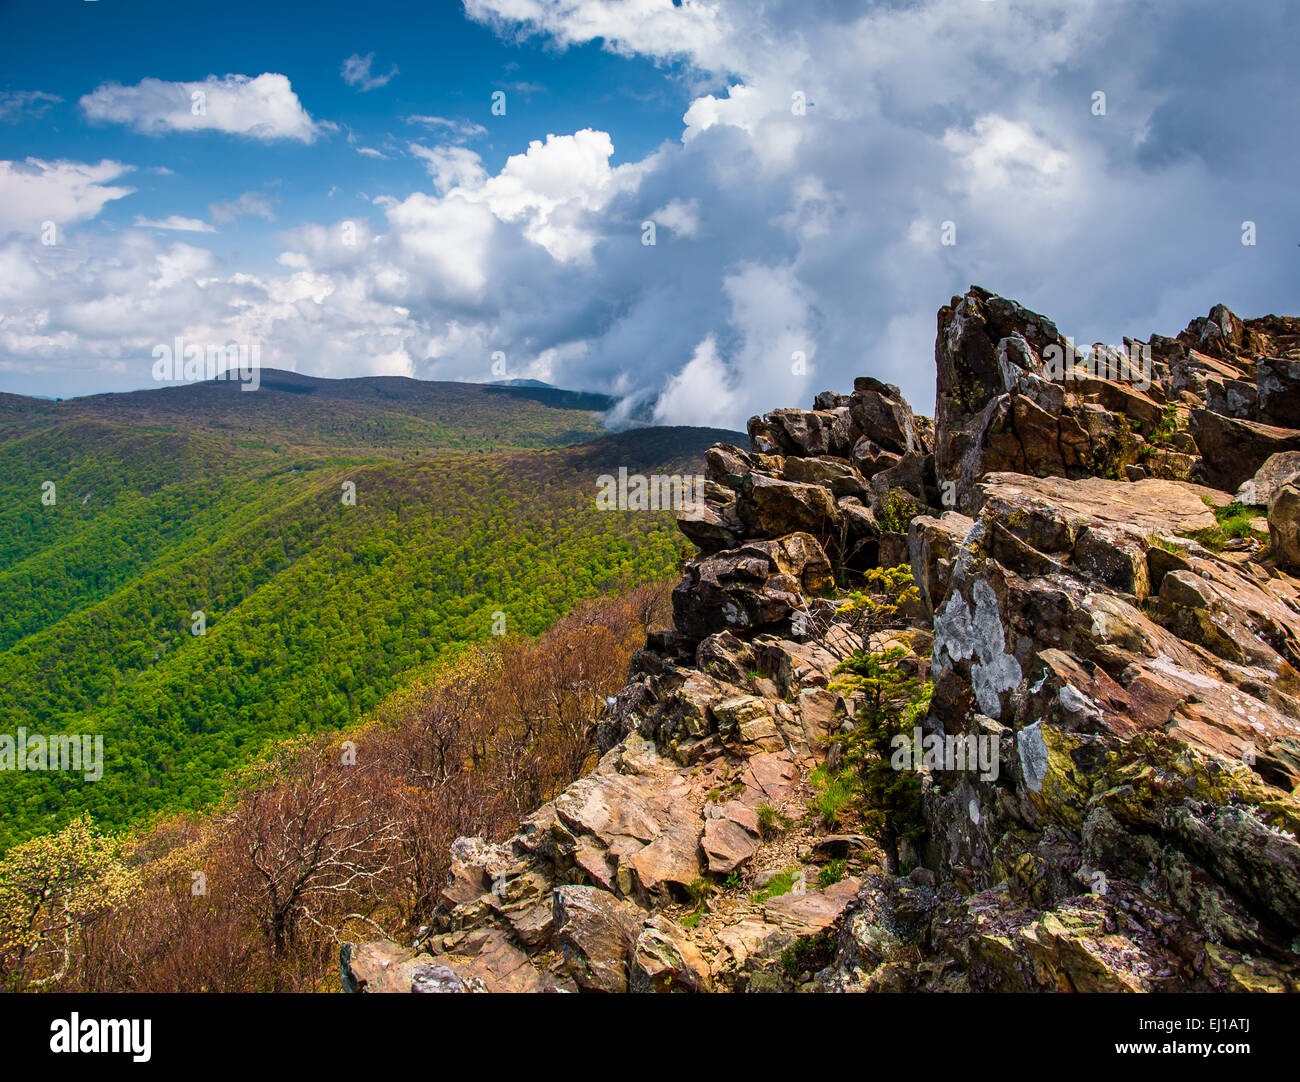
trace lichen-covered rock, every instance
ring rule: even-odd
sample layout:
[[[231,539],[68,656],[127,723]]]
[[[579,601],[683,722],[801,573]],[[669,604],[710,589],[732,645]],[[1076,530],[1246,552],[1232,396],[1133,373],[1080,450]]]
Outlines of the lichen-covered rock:
[[[971,969],[973,987],[1103,989],[1210,986],[1223,975],[1183,973],[1168,947],[1107,917],[1089,930],[1062,930],[1055,919],[1074,888],[1059,872],[1095,874],[1114,897],[1127,897],[1133,881],[1185,938],[1207,923],[1279,964],[1279,945],[1300,926],[1290,901],[1297,887],[1288,881],[1300,855],[1292,825],[1300,814],[1291,756],[1300,732],[1296,651],[1300,609],[1292,608],[1297,583],[1252,574],[1188,542],[1181,556],[1159,547],[1212,522],[1203,489],[1174,482],[1082,482],[995,475],[980,482],[980,512],[952,563],[946,597],[935,613],[935,710],[946,732],[998,735],[1001,769],[996,783],[967,774],[937,774],[927,800],[928,862],[938,873],[985,892],[1004,882],[1031,922],[946,945]],[[1138,605],[1153,589],[1159,597],[1153,608]]]
[[[796,611],[802,609],[806,600],[832,589],[831,564],[821,544],[811,534],[795,533],[776,540],[753,541],[735,550],[714,554],[690,564],[685,578],[673,592],[674,619],[678,631],[694,641],[725,630],[747,635],[767,626],[789,620]]]
[[[1245,505],[1268,507],[1282,486],[1300,479],[1300,450],[1272,454],[1260,467],[1252,478],[1242,483],[1235,496],[1235,501]]]

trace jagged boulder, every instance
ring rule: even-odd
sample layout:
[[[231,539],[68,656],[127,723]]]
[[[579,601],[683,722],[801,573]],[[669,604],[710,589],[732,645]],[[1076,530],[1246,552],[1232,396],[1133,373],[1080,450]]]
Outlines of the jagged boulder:
[[[628,990],[628,960],[641,932],[643,913],[635,906],[595,887],[561,886],[553,892],[556,943],[563,953],[566,967],[580,989],[595,992],[622,992]]]
[[[833,497],[866,497],[869,490],[866,479],[852,464],[841,459],[826,457],[816,458],[790,458],[785,462],[784,477],[787,481],[819,486],[830,491]],[[826,519],[834,520],[835,512],[827,510],[822,516]]]
[[[690,788],[676,771],[676,763],[659,754],[655,747],[631,739],[607,755],[596,770],[568,787],[553,803],[555,821],[547,825],[547,849],[557,870],[571,866],[597,887],[647,902],[680,894],[701,873],[697,853],[701,824],[687,797]]]
[[[852,464],[864,478],[870,478],[881,472],[899,464],[902,460],[902,453],[887,450],[867,436],[863,436],[855,443],[851,453]]]
[[[721,734],[727,742],[756,746],[766,750],[779,750],[783,745],[773,717],[773,708],[762,697],[751,695],[742,695],[718,704],[713,711]]]
[[[1238,379],[1212,373],[1202,380],[1205,405],[1211,411],[1226,416],[1247,419],[1257,417],[1259,410],[1258,392],[1256,384],[1245,379]]]
[[[388,941],[357,944],[345,943],[340,949],[340,974],[344,991],[355,993],[386,993],[411,991],[411,974],[418,964],[415,960],[416,951]]]
[[[1125,467],[1137,461],[1142,425],[1154,432],[1162,417],[1159,405],[1140,390],[1089,373],[1077,374],[1072,366],[1073,350],[1049,319],[976,286],[940,311],[935,351],[938,378],[935,450],[935,472],[939,486],[951,486],[953,499],[944,506],[968,512],[980,477],[992,472],[1021,472],[1039,476],[1079,477],[1096,474],[1121,477]]]
[[[749,673],[755,668],[755,657],[751,645],[728,631],[724,631],[702,640],[697,646],[695,658],[697,668],[733,685],[744,685]]]
[[[741,485],[751,472],[757,470],[777,476],[784,471],[784,456],[749,453],[733,445],[719,444],[708,449],[705,456],[708,479],[720,485],[739,491]]]
[[[1203,409],[1192,409],[1190,417],[1191,431],[1203,460],[1206,482],[1217,489],[1234,492],[1255,474],[1270,457],[1280,453],[1300,450],[1300,431],[1222,415]]]
[[[488,843],[481,838],[461,837],[453,842],[447,882],[442,892],[442,900],[451,906],[474,901],[490,890],[493,883],[505,873],[516,868],[518,863],[513,854],[499,846]]]
[[[1221,403],[1230,409],[1234,415],[1244,406],[1249,414],[1257,407],[1258,397],[1248,362],[1234,358],[1232,362],[1193,347],[1189,347],[1184,354],[1173,361],[1170,368],[1170,393],[1183,399],[1192,405],[1205,405],[1212,401],[1216,404]],[[1235,398],[1245,395],[1245,401]]]
[[[753,640],[753,652],[759,671],[770,677],[781,695],[793,695],[801,688],[823,688],[829,685],[837,666],[855,644],[850,637],[827,635],[825,641],[800,643],[791,639],[762,634]]]
[[[798,532],[825,536],[836,528],[839,513],[830,489],[817,483],[806,484],[752,472],[743,484],[737,513],[747,529],[746,536],[757,538],[779,538]]]
[[[935,426],[942,437],[949,438],[983,410],[988,403],[1007,392],[1015,367],[1024,372],[1043,373],[1042,355],[1049,346],[1068,347],[1052,321],[1017,304],[973,285],[964,297],[956,297],[939,311],[936,349],[937,393]],[[949,461],[942,440],[936,449],[942,462]]]
[[[681,508],[677,515],[678,526],[685,535],[706,553],[734,547],[744,534],[745,528],[739,514],[739,499],[736,492],[709,479],[705,484],[703,501],[688,508]]]
[[[729,801],[723,804],[706,806],[704,830],[701,839],[701,846],[705,855],[709,873],[725,875],[749,861],[760,848],[762,837],[756,812],[739,801]]]
[[[1244,322],[1224,304],[1216,304],[1206,318],[1194,321],[1189,328],[1197,337],[1197,347],[1218,357],[1231,358],[1242,352],[1247,342],[1248,332]]]
[[[888,453],[898,454],[923,453],[930,451],[926,428],[918,423],[911,407],[903,397],[898,387],[867,377],[860,377],[855,380],[853,393],[849,397],[849,413],[852,423],[850,430],[855,456],[859,445],[866,441]]]
[[[1277,491],[1270,502],[1268,510],[1268,523],[1273,555],[1280,564],[1289,568],[1300,568],[1300,487],[1288,482]]]
[[[711,990],[712,981],[709,966],[701,953],[682,928],[662,915],[656,915],[647,920],[634,946],[631,961],[630,990],[634,992],[706,992]]]
[[[1300,478],[1300,451],[1289,451],[1271,455],[1257,471],[1253,477],[1240,485],[1235,496],[1235,501],[1245,505],[1269,507],[1282,487]]]
[[[678,631],[694,642],[724,630],[740,635],[788,620],[795,611],[801,609],[805,599],[825,593],[832,588],[831,563],[819,542],[808,533],[795,533],[776,540],[757,541],[694,561],[687,567],[685,580],[673,591],[674,622]]]
[[[822,411],[818,410],[779,409],[760,417],[751,418],[748,427],[752,451],[765,454],[789,454],[801,456],[833,455],[846,457],[851,449],[849,437],[849,410],[842,408]]]

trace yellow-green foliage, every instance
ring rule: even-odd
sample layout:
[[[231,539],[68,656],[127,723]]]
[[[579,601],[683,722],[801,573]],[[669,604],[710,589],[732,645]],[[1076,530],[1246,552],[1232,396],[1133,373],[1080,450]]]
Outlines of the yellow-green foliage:
[[[863,573],[863,587],[849,595],[849,603],[840,610],[842,614],[858,617],[857,622],[868,625],[873,630],[888,626],[906,604],[918,600],[920,595],[909,565],[898,565],[891,568],[872,568]]]
[[[1187,532],[1182,535],[1215,552],[1222,551],[1230,539],[1253,538],[1266,542],[1269,536],[1267,532],[1254,529],[1251,522],[1263,515],[1260,509],[1234,502],[1218,507],[1206,498],[1205,503],[1211,508],[1216,520],[1215,526]]]
[[[905,492],[892,488],[884,498],[876,514],[876,519],[880,527],[887,532],[905,533],[915,512],[916,506],[915,501]]]
[[[781,834],[788,830],[792,824],[791,820],[777,808],[769,804],[765,803],[758,806],[757,814],[760,830],[764,837],[769,837]]]
[[[79,817],[55,834],[36,838],[12,849],[0,859],[0,983],[10,988],[19,973],[25,974],[28,988],[58,981],[68,967],[70,946],[84,927],[122,902],[132,892],[138,876],[120,860],[117,841],[100,833],[88,817]]]
[[[751,894],[750,901],[754,904],[760,904],[772,898],[786,894],[791,891],[800,872],[799,868],[793,868],[783,871],[772,878],[766,886]]]

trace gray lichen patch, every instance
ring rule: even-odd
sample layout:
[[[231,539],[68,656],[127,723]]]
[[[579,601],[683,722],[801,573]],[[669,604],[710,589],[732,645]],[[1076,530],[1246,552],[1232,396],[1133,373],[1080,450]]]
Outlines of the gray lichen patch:
[[[1041,734],[1041,722],[1036,722],[1017,733],[1017,748],[1024,777],[1030,790],[1035,793],[1040,793],[1048,771],[1048,750]]]
[[[1005,650],[1005,632],[998,608],[996,596],[986,580],[977,578],[972,588],[973,609],[957,589],[953,591],[944,609],[935,616],[935,659],[940,662],[944,653],[954,662],[975,658],[970,667],[971,684],[981,711],[989,717],[999,718],[1002,712],[1001,693],[1016,688],[1022,679],[1022,671],[1017,659]]]

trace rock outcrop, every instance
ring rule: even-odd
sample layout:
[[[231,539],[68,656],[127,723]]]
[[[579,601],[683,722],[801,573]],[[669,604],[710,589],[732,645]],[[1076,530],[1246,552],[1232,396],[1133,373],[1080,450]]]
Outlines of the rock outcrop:
[[[1300,319],[1242,320],[1221,304],[1176,337],[1125,343],[1125,362],[1099,349],[1081,360],[1049,319],[976,287],[938,313],[936,420],[916,415],[895,387],[862,377],[849,394],[820,393],[812,410],[779,409],[749,422],[750,449],[719,445],[709,452],[705,505],[680,524],[699,550],[673,595],[674,628],[652,636],[599,726],[600,764],[526,819],[508,841],[458,840],[442,901],[419,945],[349,944],[342,953],[343,986],[352,991],[1067,990],[1300,990],[1300,577],[1300,351]],[[971,755],[920,761],[923,837],[903,848],[905,875],[893,875],[872,837],[809,807],[842,755],[857,703],[837,684],[837,666],[863,643],[845,599],[868,569],[909,563],[920,595],[890,639],[934,690],[918,736]]]

